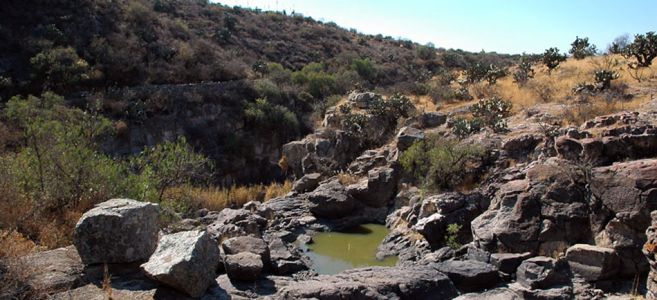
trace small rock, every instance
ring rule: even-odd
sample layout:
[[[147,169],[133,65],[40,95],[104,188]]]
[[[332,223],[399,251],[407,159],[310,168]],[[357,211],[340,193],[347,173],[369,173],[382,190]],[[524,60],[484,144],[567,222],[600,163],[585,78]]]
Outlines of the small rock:
[[[419,117],[419,121],[420,125],[424,128],[431,128],[439,126],[446,123],[447,119],[447,115],[443,113],[439,112],[424,112],[426,113],[422,113]]]
[[[215,271],[219,261],[219,249],[208,233],[204,231],[187,231],[163,236],[155,252],[147,262],[141,266],[146,275],[162,283],[184,292],[193,297],[199,297],[203,295],[216,276]]]
[[[570,281],[566,265],[563,261],[558,261],[552,258],[541,256],[537,256],[523,261],[517,269],[516,276],[517,283],[529,289],[546,289],[555,286],[566,284]]]
[[[412,127],[403,127],[397,135],[397,147],[401,152],[411,147],[415,142],[419,141],[424,140],[425,136],[423,131]]]
[[[517,270],[518,266],[525,260],[531,257],[531,252],[526,252],[524,253],[495,253],[491,254],[490,259],[490,263],[498,268],[502,272],[509,274],[514,274]]]
[[[226,271],[229,278],[237,280],[252,281],[256,280],[261,274],[264,266],[263,265],[261,256],[257,254],[249,252],[240,252],[239,254],[227,255],[224,262]]]
[[[268,247],[266,242],[262,239],[251,236],[243,236],[239,237],[235,237],[224,241],[221,246],[224,251],[227,255],[237,254],[243,252],[249,252],[254,253],[260,256],[262,260],[264,266],[268,266],[270,263],[270,255]]]
[[[306,174],[294,183],[293,187],[292,189],[297,192],[302,193],[308,192],[313,190],[318,186],[321,179],[321,174],[319,173],[309,173],[311,174]]]
[[[158,231],[159,208],[157,204],[126,199],[113,199],[97,205],[82,216],[76,225],[73,235],[73,242],[84,264],[111,263],[126,263],[140,261],[147,259],[157,247]]]

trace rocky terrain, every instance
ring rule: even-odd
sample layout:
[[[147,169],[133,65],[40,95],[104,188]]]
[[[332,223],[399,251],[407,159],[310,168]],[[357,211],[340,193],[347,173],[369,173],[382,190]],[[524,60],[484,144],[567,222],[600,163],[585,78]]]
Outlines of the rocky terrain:
[[[346,115],[341,109],[329,110],[321,128],[299,141],[288,143],[281,149],[297,179],[290,194],[261,203],[253,201],[240,208],[217,211],[199,210],[194,218],[185,219],[160,231],[157,222],[159,205],[123,199],[108,200],[85,213],[76,226],[73,246],[34,254],[9,263],[7,269],[19,267],[25,275],[24,287],[35,297],[47,295],[55,299],[135,299],[245,299],[249,298],[286,299],[595,299],[638,296],[656,300],[657,280],[657,158],[657,110],[652,102],[637,110],[597,117],[578,127],[552,128],[556,134],[545,134],[545,122],[553,117],[546,108],[540,114],[525,109],[509,119],[509,131],[501,133],[484,131],[466,138],[486,146],[490,154],[486,167],[489,175],[473,188],[428,194],[412,186],[398,159],[412,144],[432,134],[448,134],[452,116],[441,112],[416,112],[388,127],[388,120],[372,112],[371,101],[379,95],[368,93],[352,93],[345,104],[364,118],[360,130],[368,134],[353,135],[341,125]],[[397,255],[400,259],[395,267],[364,267],[331,275],[316,275],[311,262],[297,246],[310,241],[316,232],[340,230],[364,223],[384,223],[391,231],[379,247],[379,256]],[[456,238],[465,245],[457,248],[447,246],[448,224],[464,224]]]

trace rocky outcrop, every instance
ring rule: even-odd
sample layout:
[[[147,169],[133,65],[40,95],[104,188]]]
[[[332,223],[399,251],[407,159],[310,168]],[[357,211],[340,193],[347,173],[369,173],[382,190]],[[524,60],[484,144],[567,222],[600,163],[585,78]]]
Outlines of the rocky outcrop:
[[[607,167],[593,168],[590,187],[592,196],[592,223],[591,227],[595,234],[595,244],[599,246],[614,249],[621,259],[621,267],[620,274],[624,276],[631,276],[648,270],[648,264],[640,250],[646,241],[645,232],[651,223],[650,212],[657,209],[657,158],[618,163]]]
[[[260,255],[250,252],[241,252],[236,254],[228,255],[225,257],[224,262],[226,272],[229,278],[238,280],[253,281],[257,279],[262,273],[264,266]]]
[[[348,96],[347,101],[347,105],[357,108],[362,109],[368,109],[373,105],[375,101],[382,101],[382,96],[378,94],[371,92],[360,92],[352,91]]]
[[[163,236],[155,252],[146,263],[141,266],[146,275],[157,281],[184,292],[193,297],[199,297],[203,295],[216,276],[215,271],[219,261],[219,250],[217,244],[212,239],[208,233],[204,231],[186,231]]]
[[[293,283],[282,289],[280,293],[283,299],[306,299],[310,298],[323,299],[387,299],[391,298],[400,299],[450,299],[455,297],[458,293],[447,276],[430,267],[419,266],[410,268],[386,267],[373,267],[350,270],[334,275],[321,275],[308,280]]]
[[[652,220],[651,226],[647,229],[646,234],[647,240],[643,248],[643,252],[645,256],[646,256],[650,266],[650,270],[647,277],[646,288],[647,289],[646,298],[648,300],[657,300],[657,211],[653,211],[651,214]]]
[[[418,121],[419,124],[421,128],[431,128],[439,126],[445,124],[447,121],[447,115],[443,113],[439,112],[424,112],[417,117]]]
[[[97,205],[82,216],[76,225],[73,236],[73,242],[84,264],[113,263],[126,263],[147,260],[156,248],[159,228],[158,224],[159,216],[159,208],[157,204],[126,199],[113,199]]]

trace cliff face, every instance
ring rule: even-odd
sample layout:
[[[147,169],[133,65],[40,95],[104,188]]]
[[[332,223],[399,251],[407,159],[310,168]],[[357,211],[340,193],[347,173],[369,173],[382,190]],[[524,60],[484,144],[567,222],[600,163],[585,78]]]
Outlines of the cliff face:
[[[258,129],[248,125],[244,113],[247,99],[256,98],[256,93],[247,81],[233,81],[220,83],[153,85],[108,90],[103,96],[103,112],[121,121],[117,125],[117,135],[104,143],[104,150],[119,156],[126,156],[139,153],[146,147],[150,147],[167,140],[172,140],[179,136],[186,136],[191,144],[215,162],[215,177],[220,184],[253,183],[270,181],[283,177],[277,163],[280,156],[280,149],[285,140],[274,135],[267,137],[260,134]],[[96,95],[84,95],[72,102],[79,104],[88,104],[98,100]]]

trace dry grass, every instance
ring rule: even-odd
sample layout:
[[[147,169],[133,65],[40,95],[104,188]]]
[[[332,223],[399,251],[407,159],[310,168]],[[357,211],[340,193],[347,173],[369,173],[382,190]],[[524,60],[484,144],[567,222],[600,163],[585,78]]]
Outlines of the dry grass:
[[[196,208],[206,208],[210,210],[220,210],[227,207],[240,207],[250,201],[266,201],[273,198],[282,196],[291,191],[292,184],[289,180],[282,183],[273,183],[268,185],[234,186],[226,188],[212,187],[206,188],[202,188],[190,186],[181,186],[169,189],[165,193],[165,198],[170,199],[175,199],[175,201],[182,201],[187,205]]]
[[[350,173],[340,172],[342,173],[337,174],[337,178],[341,185],[342,184],[343,186],[347,186],[358,182],[360,179],[359,177]]]
[[[569,59],[548,75],[547,68],[539,64],[535,65],[535,77],[522,87],[513,82],[513,77],[509,75],[499,80],[496,85],[490,86],[484,82],[474,84],[469,87],[470,93],[476,99],[490,97],[494,95],[510,100],[514,104],[513,111],[517,112],[547,102],[562,104],[564,108],[563,118],[565,123],[577,125],[593,117],[637,108],[649,101],[653,100],[657,95],[655,84],[657,80],[657,64],[641,70],[642,79],[640,83],[635,79],[636,75],[627,66],[629,60],[617,55],[589,57],[582,60]],[[584,82],[593,83],[595,70],[606,69],[615,71],[619,74],[619,78],[613,81],[611,91],[603,92],[590,96],[584,101],[573,94],[572,89],[579,83]],[[440,110],[453,111],[474,101],[447,103],[441,106]],[[419,100],[420,107],[426,107]],[[516,71],[511,67],[510,74]],[[624,99],[623,94],[631,96]]]

